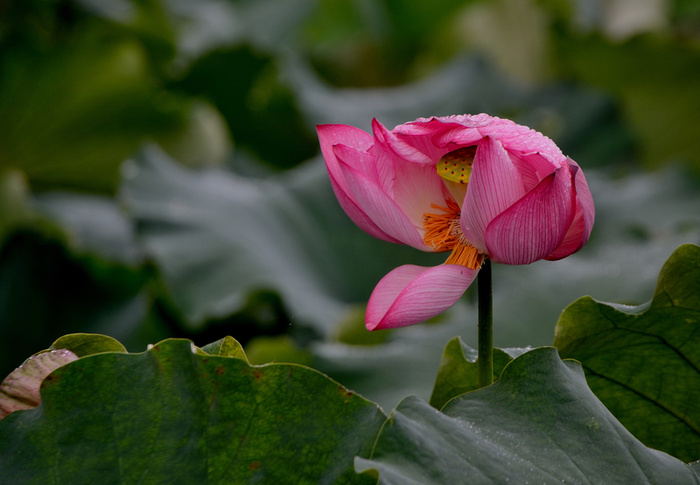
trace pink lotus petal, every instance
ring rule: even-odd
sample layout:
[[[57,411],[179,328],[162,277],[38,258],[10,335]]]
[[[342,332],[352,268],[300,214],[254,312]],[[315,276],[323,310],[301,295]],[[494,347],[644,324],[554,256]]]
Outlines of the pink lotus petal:
[[[462,146],[475,144],[485,137],[491,137],[499,140],[506,149],[518,153],[526,153],[545,152],[558,153],[558,158],[563,160],[563,156],[552,141],[543,135],[527,127],[517,124],[510,120],[494,117],[485,114],[467,115],[436,118],[444,124],[441,130],[433,129],[433,142],[438,146],[445,147],[449,145],[453,146]]]
[[[339,164],[345,164],[362,173],[381,187],[384,192],[391,196],[393,192],[393,183],[395,176],[393,166],[393,162],[383,163],[379,163],[374,156],[370,152],[355,149],[341,144],[333,145],[333,151]]]
[[[434,117],[430,118],[420,118],[415,121],[402,124],[394,128],[392,132],[400,136],[413,137],[431,137],[453,127],[460,127],[464,125],[454,120],[443,117]]]
[[[424,214],[435,212],[435,208],[431,208],[431,203],[445,206],[445,200],[451,197],[441,178],[437,173],[435,167],[431,165],[421,165],[409,163],[397,164],[395,176],[394,199],[397,204],[413,223],[416,227],[423,227]]]
[[[489,128],[495,125],[505,124],[515,124],[509,120],[504,120],[484,114],[477,115],[466,115],[438,118],[444,122],[444,129],[434,135],[432,140],[435,145],[442,147],[447,147],[466,146],[477,144],[489,134]]]
[[[340,145],[364,152],[372,146],[373,140],[369,134],[360,129],[345,125],[317,125],[317,131],[321,149],[330,178],[334,186],[334,190],[344,193],[346,197],[351,197],[348,191],[344,176],[340,167],[340,163],[336,155],[337,146]],[[355,161],[351,162],[346,159],[346,163],[355,166]]]
[[[368,234],[378,239],[388,242],[400,244],[401,242],[386,233],[376,225],[366,213],[360,208],[356,200],[350,195],[340,189],[338,184],[332,175],[330,177],[331,185],[338,201],[344,211],[348,216],[357,226]]]
[[[561,151],[552,140],[540,133],[525,126],[519,125],[509,120],[495,119],[495,121],[487,126],[479,129],[482,135],[498,139],[507,150],[522,157],[535,167],[543,178],[564,163],[565,158]],[[528,160],[530,155],[537,155],[534,159]],[[544,164],[540,168],[540,163]]]
[[[494,219],[487,228],[485,236],[489,255],[494,262],[509,264],[528,264],[548,256],[561,244],[574,218],[576,201],[571,172],[566,164],[544,180],[536,187],[507,210]]]
[[[469,146],[477,144],[484,138],[483,134],[476,128],[472,128],[461,126],[454,126],[436,135],[431,139],[431,143],[438,147],[443,147],[450,151],[462,146]]]
[[[336,181],[339,185],[340,189],[346,192],[346,188],[343,184],[340,168],[333,149],[334,145],[344,145],[362,151],[367,151],[374,143],[372,136],[360,129],[351,126],[336,124],[329,124],[325,125],[318,125],[317,129],[321,150],[329,173]]]
[[[337,144],[332,146],[332,151],[338,164],[337,163],[336,169],[342,171],[340,167],[341,162],[375,179],[377,178],[376,162],[375,157],[365,150],[361,150],[342,144]]]
[[[395,201],[397,206],[407,215],[415,227],[422,227],[424,214],[431,211],[431,203],[443,205],[448,194],[443,183],[432,164],[418,163],[413,163],[395,154],[393,150],[398,147],[405,150],[401,142],[395,140],[395,136],[386,130],[380,123],[374,120],[374,128],[379,138],[371,153],[363,152],[341,145],[334,146],[335,158],[341,162],[348,160],[348,164],[374,182],[387,196]],[[408,151],[417,160],[421,160],[425,156],[408,147]],[[391,145],[383,142],[387,140],[391,140]]]
[[[340,162],[352,197],[356,201],[359,208],[382,232],[406,245],[425,251],[430,250],[425,244],[419,230],[393,199],[383,192],[376,182],[364,174]]]
[[[420,118],[415,121],[402,124],[396,127],[392,132],[403,135],[435,135],[454,128],[464,127],[471,128],[479,128],[490,124],[496,121],[512,122],[487,115],[483,113],[475,115],[456,115],[440,117]]]
[[[449,264],[429,268],[412,265],[400,266],[389,273],[377,284],[368,302],[365,323],[368,330],[386,329],[411,325],[422,322],[441,313],[456,303],[475,278],[479,270],[473,270],[462,266]]]
[[[551,261],[559,260],[572,254],[582,247],[581,241],[583,240],[585,229],[585,225],[580,204],[577,202],[575,215],[571,225],[560,245],[544,259]]]
[[[393,130],[397,137],[429,156],[433,162],[440,159],[444,154],[460,147],[477,144],[483,137],[476,127],[489,123],[492,118],[485,115],[472,116],[434,117],[400,125]]]
[[[575,179],[575,187],[577,199],[575,217],[561,245],[545,259],[550,260],[557,260],[568,256],[576,252],[582,248],[588,240],[593,226],[595,215],[594,203],[587,182],[583,173],[575,162],[569,158],[568,161]]]
[[[476,153],[471,177],[469,182],[461,216],[461,227],[466,238],[478,249],[483,252],[487,252],[486,235],[486,230],[492,220],[511,206],[526,193],[519,173],[508,154],[499,141],[492,138],[486,138],[479,146]]]
[[[355,224],[372,236],[385,241],[395,243],[400,243],[380,229],[360,208],[350,192],[338,159],[335,152],[340,149],[335,146],[343,146],[349,150],[353,147],[359,153],[370,148],[373,143],[373,138],[367,133],[360,129],[345,125],[318,125],[317,130],[321,148],[333,190],[342,208]]]
[[[402,212],[407,215],[414,227],[422,227],[424,214],[430,210],[430,203],[444,204],[446,193],[444,185],[432,165],[409,163],[396,157],[396,161],[387,158],[382,162],[377,161],[373,155],[342,145],[334,145],[334,153],[341,166],[345,163],[362,174],[380,188],[389,198],[393,199]]]
[[[575,185],[576,195],[581,205],[583,216],[585,229],[584,230],[584,236],[581,243],[581,247],[588,241],[595,219],[595,208],[593,198],[584,174],[577,163],[571,159],[567,158],[568,163],[575,167]]]
[[[388,130],[375,119],[372,123],[373,136],[352,127],[337,125],[319,126],[319,137],[333,188],[344,210],[365,231],[387,241],[398,242],[426,251],[431,249],[423,242],[424,214],[433,212],[432,204],[442,205],[455,196],[461,212],[459,225],[437,219],[456,236],[465,238],[495,262],[509,264],[527,264],[540,259],[560,259],[580,249],[588,241],[595,215],[593,201],[585,178],[574,161],[567,159],[550,139],[540,133],[510,121],[482,114],[422,118]],[[426,320],[453,305],[479,272],[458,265],[446,264],[433,268],[405,265],[386,275],[375,288],[367,308],[366,326],[370,330],[403,326]],[[468,145],[477,147],[470,180],[463,195],[437,175],[436,164],[446,153]]]
[[[422,164],[429,164],[433,161],[430,156],[418,150],[399,138],[395,134],[388,130],[379,122],[374,118],[372,124],[375,143],[374,150],[378,151],[374,153],[380,163],[383,163],[382,156],[395,157],[403,161],[408,162]]]

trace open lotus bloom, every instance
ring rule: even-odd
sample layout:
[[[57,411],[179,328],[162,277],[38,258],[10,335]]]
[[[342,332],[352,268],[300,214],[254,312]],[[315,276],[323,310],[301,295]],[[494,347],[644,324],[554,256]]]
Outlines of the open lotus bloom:
[[[394,269],[379,282],[369,300],[365,320],[368,330],[392,328],[415,324],[437,315],[454,304],[474,280],[485,257],[496,263],[517,265],[528,264],[541,259],[558,260],[578,251],[588,240],[594,220],[594,205],[584,174],[573,160],[565,156],[550,139],[539,133],[511,121],[480,114],[421,119],[400,125],[390,131],[373,119],[373,135],[348,125],[321,125],[317,127],[321,147],[334,191],[345,212],[365,232],[384,241],[403,244],[425,251],[450,253],[444,264],[434,267],[407,265]]]

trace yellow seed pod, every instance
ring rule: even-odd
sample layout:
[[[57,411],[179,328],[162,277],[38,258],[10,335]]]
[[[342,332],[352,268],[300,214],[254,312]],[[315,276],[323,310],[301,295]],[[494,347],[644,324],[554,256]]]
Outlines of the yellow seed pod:
[[[474,157],[476,150],[476,146],[470,146],[468,147],[463,147],[447,153],[441,157],[436,166],[437,173],[445,180],[467,185],[471,174]]]

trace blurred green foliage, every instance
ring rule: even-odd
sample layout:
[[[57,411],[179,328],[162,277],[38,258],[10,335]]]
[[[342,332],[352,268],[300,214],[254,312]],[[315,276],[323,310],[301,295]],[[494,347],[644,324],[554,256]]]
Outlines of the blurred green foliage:
[[[195,3],[172,0],[11,0],[0,3],[0,373],[6,373],[65,333],[90,331],[112,335],[134,352],[171,335],[208,343],[229,334],[245,345],[257,341],[256,355],[268,356],[263,344],[338,377],[386,406],[412,391],[427,399],[445,341],[456,334],[473,344],[475,316],[469,298],[426,331],[422,327],[365,339],[352,324],[380,276],[401,263],[438,264],[441,258],[373,240],[351,224],[334,199],[316,143],[314,125],[341,122],[368,129],[373,116],[390,126],[423,116],[483,112],[514,119],[552,137],[585,170],[599,209],[593,237],[584,251],[562,262],[495,269],[496,345],[521,347],[551,343],[555,321],[564,306],[586,292],[607,301],[641,302],[647,298],[662,262],[682,242],[700,243],[699,146],[696,134],[700,102],[700,11],[693,1],[645,2],[646,16],[629,15],[638,3],[553,0],[437,1],[379,0],[203,0]],[[416,372],[428,379],[395,378],[396,366]]]

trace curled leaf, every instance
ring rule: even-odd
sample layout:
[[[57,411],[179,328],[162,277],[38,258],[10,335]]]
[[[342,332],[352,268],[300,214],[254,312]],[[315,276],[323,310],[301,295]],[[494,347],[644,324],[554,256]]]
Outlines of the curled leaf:
[[[16,411],[36,407],[41,403],[40,390],[41,384],[46,377],[56,369],[68,363],[79,359],[74,353],[65,349],[60,349],[38,354],[30,358],[14,371],[8,375],[0,385],[0,419]]]

